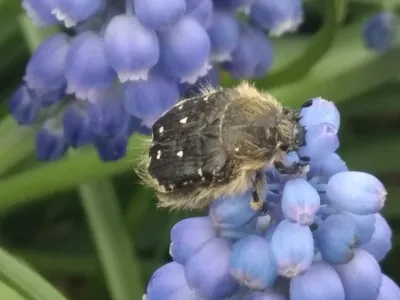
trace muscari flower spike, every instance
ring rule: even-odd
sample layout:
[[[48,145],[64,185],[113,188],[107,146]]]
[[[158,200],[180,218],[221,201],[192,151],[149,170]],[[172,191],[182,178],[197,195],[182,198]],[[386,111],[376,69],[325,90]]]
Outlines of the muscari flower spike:
[[[170,253],[173,261],[159,268],[152,277],[147,288],[145,300],[171,299],[170,295],[175,295],[174,299],[219,300],[389,300],[399,299],[400,289],[387,275],[383,274],[379,264],[391,249],[392,231],[380,212],[385,202],[386,192],[381,182],[371,174],[348,170],[346,164],[334,150],[317,141],[307,148],[318,155],[311,159],[308,170],[296,176],[279,174],[277,170],[271,167],[266,168],[267,180],[264,197],[266,212],[257,212],[250,207],[251,193],[217,199],[210,204],[208,216],[182,219],[172,228]],[[336,139],[340,124],[340,114],[333,103],[321,98],[312,98],[301,110],[301,123],[306,129],[328,124],[331,128],[335,128]],[[299,161],[299,155],[292,151],[287,158],[287,164]],[[326,141],[322,134],[315,138]]]
[[[274,61],[273,48],[263,31],[284,33],[295,30],[293,23],[300,22],[303,8],[298,0],[271,1],[266,7],[261,0],[128,0],[122,1],[91,0],[22,0],[22,5],[27,15],[39,26],[59,25],[70,29],[49,37],[36,49],[27,65],[23,81],[11,98],[9,107],[12,115],[20,125],[44,128],[47,136],[57,137],[60,147],[50,147],[44,144],[49,139],[37,138],[38,158],[44,160],[61,158],[69,148],[77,148],[94,145],[102,161],[117,160],[125,156],[130,137],[135,133],[149,134],[155,121],[182,98],[190,97],[200,92],[205,85],[218,86],[220,69],[224,69],[237,79],[246,79],[260,77],[268,73]],[[332,152],[336,142],[329,134],[335,135],[335,131],[322,126],[310,135],[312,140],[324,135]],[[241,20],[236,12],[243,12],[250,16],[248,21]],[[57,125],[57,135],[52,128],[50,136],[48,120]],[[111,121],[123,116],[123,126]],[[253,15],[261,4],[262,9],[257,17]],[[105,106],[113,108],[104,116]],[[234,231],[223,233],[234,236]]]

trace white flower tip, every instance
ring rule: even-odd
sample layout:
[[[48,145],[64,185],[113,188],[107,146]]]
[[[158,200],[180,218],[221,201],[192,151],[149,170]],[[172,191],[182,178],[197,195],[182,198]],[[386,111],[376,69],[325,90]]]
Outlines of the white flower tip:
[[[212,53],[210,56],[210,62],[213,63],[217,63],[228,62],[232,60],[232,57],[231,52],[223,52],[219,53]]]
[[[279,37],[289,32],[295,32],[303,21],[302,18],[298,18],[292,19],[294,18],[288,18],[287,20],[283,21],[275,26],[270,30],[269,35],[272,37]]]
[[[77,86],[77,85],[72,83],[68,83],[66,90],[66,94],[73,95],[75,95],[76,98],[80,100],[88,100],[94,96],[94,91],[93,89],[89,89],[82,87]]]
[[[64,22],[65,27],[70,28],[76,26],[77,22],[57,8],[56,8],[51,11],[51,12],[59,21]]]
[[[173,257],[172,252],[173,246],[173,242],[171,242],[169,248],[169,254],[171,257],[172,259]]]
[[[132,71],[124,71],[118,72],[118,77],[121,83],[126,83],[124,82],[132,81],[147,80],[148,78],[149,69],[144,69],[146,70]]]
[[[200,77],[206,76],[211,69],[212,69],[212,66],[207,60],[202,66],[190,74],[189,74],[181,79],[180,83],[184,83],[195,84]]]
[[[300,269],[297,265],[291,265],[289,266],[285,266],[284,268],[280,268],[279,270],[279,274],[284,277],[289,278],[295,277],[304,273],[304,271]]]

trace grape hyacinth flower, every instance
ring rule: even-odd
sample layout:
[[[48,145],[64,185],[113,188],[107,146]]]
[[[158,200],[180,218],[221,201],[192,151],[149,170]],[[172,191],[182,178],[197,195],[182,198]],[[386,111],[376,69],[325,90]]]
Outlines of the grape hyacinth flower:
[[[391,229],[380,212],[385,202],[386,192],[382,183],[373,175],[349,169],[337,153],[340,114],[333,103],[321,98],[313,98],[301,108],[301,123],[306,129],[317,128],[322,125],[334,128],[334,132],[324,130],[313,138],[313,142],[305,146],[310,153],[314,153],[307,168],[299,175],[283,175],[272,167],[265,168],[268,181],[265,187],[264,204],[266,210],[262,212],[254,211],[250,205],[252,197],[250,191],[241,195],[221,198],[211,202],[208,216],[182,219],[171,230],[170,254],[173,261],[159,268],[150,279],[144,299],[149,300],[167,299],[186,300],[328,300],[399,300],[400,289],[380,268],[379,263],[391,249]],[[286,159],[289,164],[299,160],[300,155],[291,151]],[[335,147],[325,145],[327,140],[336,140]],[[299,149],[299,154],[306,149]]]
[[[35,50],[27,66],[23,81],[10,100],[9,110],[19,125],[38,127],[36,143],[38,158],[44,160],[59,159],[71,148],[78,148],[93,144],[103,161],[118,160],[125,156],[130,136],[135,133],[149,134],[154,122],[181,98],[192,96],[205,85],[218,86],[220,69],[224,69],[237,79],[261,77],[267,74],[273,63],[273,49],[270,42],[261,30],[284,33],[293,29],[300,22],[303,8],[299,0],[271,1],[250,22],[239,19],[238,11],[254,12],[263,0],[128,0],[123,1],[97,0],[22,0],[22,7],[35,24],[42,26],[58,25],[70,28],[66,33],[59,32],[49,37]],[[316,135],[325,133],[326,128],[318,131]],[[265,19],[265,22],[252,22]],[[265,27],[266,22],[273,25]]]
[[[362,30],[362,38],[365,45],[368,49],[379,52],[383,52],[388,50],[393,47],[397,37],[398,28],[399,24],[398,23],[397,16],[393,13],[389,11],[384,11],[370,17],[364,24]]]

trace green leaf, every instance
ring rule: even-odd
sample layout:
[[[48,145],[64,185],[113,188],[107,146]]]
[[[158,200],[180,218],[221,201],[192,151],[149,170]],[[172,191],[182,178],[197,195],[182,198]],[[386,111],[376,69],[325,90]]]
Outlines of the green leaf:
[[[92,278],[98,277],[101,272],[101,266],[94,252],[86,254],[78,254],[75,252],[72,253],[64,248],[61,253],[56,253],[49,251],[26,249],[14,249],[10,250],[15,256],[20,258],[28,263],[43,274],[48,274],[49,276],[66,275],[74,276],[79,275]],[[160,261],[140,259],[140,267],[142,271],[143,277],[149,277],[160,264]],[[2,299],[0,294],[0,299]]]
[[[0,248],[0,281],[3,282],[16,291],[27,300],[66,300],[66,298],[62,295],[38,274],[25,264],[21,262],[4,250]]]
[[[279,100],[294,107],[298,107],[308,99],[319,96],[337,103],[343,101],[350,99],[390,81],[397,77],[400,69],[400,46],[395,48],[382,55],[369,51],[364,46],[360,37],[360,28],[363,23],[356,23],[342,31],[328,55],[315,66],[306,77],[294,83],[273,89],[268,91]],[[260,82],[258,87],[262,88],[262,82]]]
[[[34,141],[35,136],[34,135],[35,129],[32,127],[24,126],[20,126],[16,125],[15,121],[9,116],[4,119],[0,124],[0,145],[1,143],[0,152],[0,177],[22,160],[34,152],[35,140]]]
[[[270,73],[264,79],[255,80],[256,83],[262,84],[266,87],[271,88],[276,86],[290,83],[300,79],[307,75],[308,73],[320,60],[327,53],[331,46],[342,21],[344,19],[346,2],[345,0],[327,0],[325,7],[324,22],[319,31],[315,35],[301,55],[300,55],[279,69]],[[238,80],[233,80],[226,72],[224,80],[228,85],[230,85],[238,82]]]
[[[88,221],[97,249],[105,276],[107,280],[111,295],[114,300],[122,300],[141,299],[143,292],[144,294],[139,261],[135,261],[133,250],[116,197],[114,189],[111,183],[106,180],[98,180],[98,181],[80,185],[79,190]]]
[[[133,194],[130,201],[128,206],[125,210],[125,215],[126,225],[130,232],[136,233],[139,229],[139,225],[153,198],[153,191],[147,188],[143,187],[138,187]]]
[[[358,136],[353,136],[353,141],[357,139],[357,144],[354,148],[354,143],[349,143],[349,147],[340,149],[340,155],[346,162],[351,169],[369,172],[373,174],[379,174],[391,172],[399,170],[399,165],[395,163],[399,152],[400,154],[400,138],[397,136],[390,136],[385,135],[381,136],[378,136],[362,139]]]
[[[0,206],[0,211],[13,208],[24,203],[28,200],[41,200],[44,195],[48,195],[57,192],[77,187],[80,183],[95,179],[98,179],[115,174],[128,171],[133,172],[133,163],[140,155],[144,154],[144,149],[134,146],[142,143],[147,138],[139,135],[134,135],[131,139],[126,158],[116,162],[104,162],[100,160],[95,150],[92,148],[80,152],[76,155],[66,157],[54,163],[47,163],[33,169],[10,177],[0,181],[0,189],[1,193]],[[0,159],[1,164],[3,159]],[[25,187],[22,190],[21,186]]]
[[[399,79],[395,81],[389,82],[376,88],[372,90],[357,96],[342,103],[338,107],[341,113],[342,118],[359,117],[378,115],[380,114],[398,112],[400,109],[400,103],[399,99],[400,91],[400,84]]]
[[[25,300],[27,299],[23,297],[14,290],[9,287],[5,284],[1,282],[0,283],[0,299],[15,300]]]

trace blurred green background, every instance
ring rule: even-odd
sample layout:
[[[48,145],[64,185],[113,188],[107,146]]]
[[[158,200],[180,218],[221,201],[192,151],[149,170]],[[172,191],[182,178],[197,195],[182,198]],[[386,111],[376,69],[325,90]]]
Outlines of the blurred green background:
[[[0,253],[0,283],[0,299],[12,300],[31,299],[57,299],[37,294],[37,298],[21,297],[24,292],[24,284],[44,288],[41,281],[34,285],[34,273],[27,274],[26,264],[50,282],[70,300],[88,299],[105,300],[140,299],[149,278],[156,268],[168,261],[169,231],[172,225],[190,213],[172,213],[157,209],[152,192],[139,185],[133,169],[135,160],[142,150],[139,137],[132,137],[127,158],[115,163],[101,163],[92,148],[70,153],[62,160],[52,163],[41,163],[36,161],[33,150],[34,143],[33,128],[18,128],[8,116],[7,105],[9,96],[21,81],[30,53],[47,34],[56,29],[38,30],[22,15],[19,0],[0,0],[0,240],[2,248],[25,263],[20,265],[5,253]],[[297,35],[284,37],[273,41],[276,53],[276,62],[271,74],[256,82],[258,86],[268,90],[281,101],[295,107],[309,98],[319,96],[336,102],[342,115],[340,154],[351,169],[371,172],[384,182],[388,191],[388,198],[384,213],[393,229],[393,249],[382,265],[384,271],[396,281],[400,282],[400,196],[400,121],[400,45],[385,54],[377,54],[365,49],[361,40],[360,31],[363,20],[381,8],[378,1],[319,0],[306,2],[307,11],[306,21]],[[222,74],[222,86],[234,83],[226,74]]]

